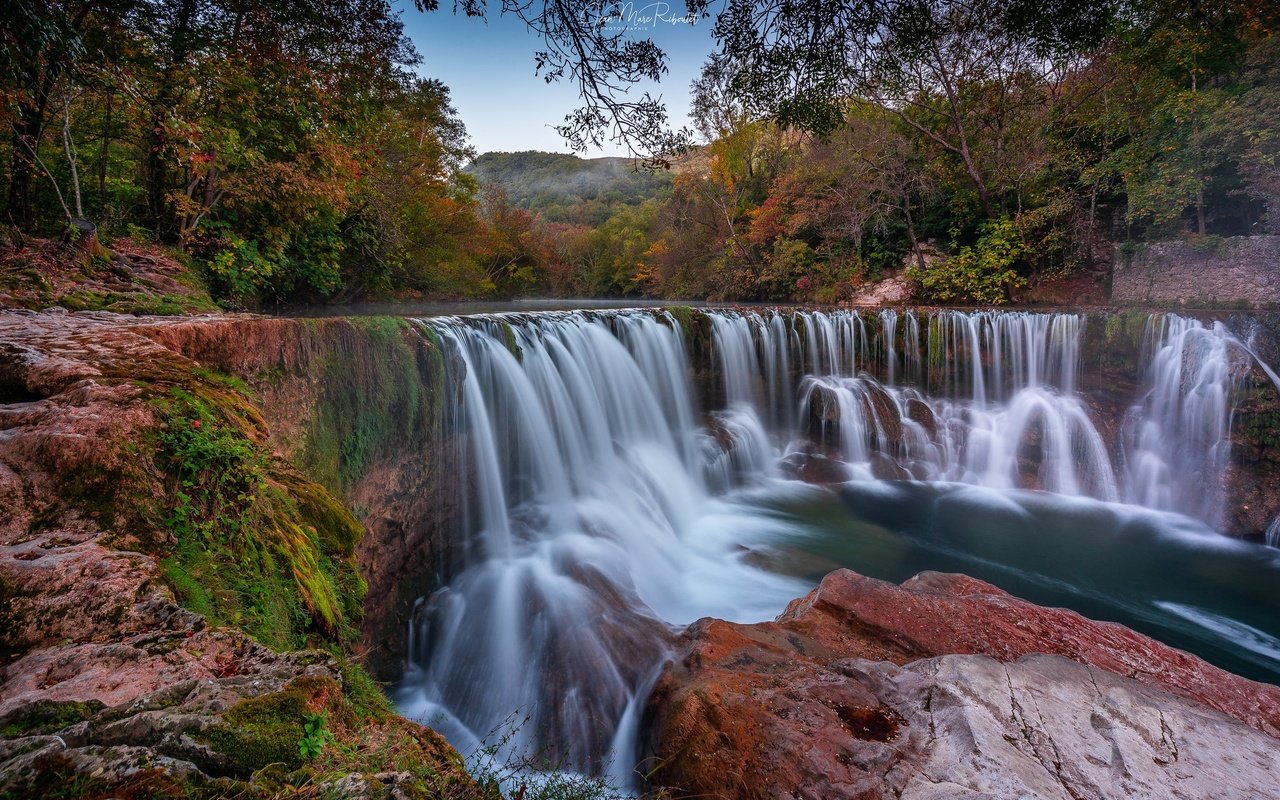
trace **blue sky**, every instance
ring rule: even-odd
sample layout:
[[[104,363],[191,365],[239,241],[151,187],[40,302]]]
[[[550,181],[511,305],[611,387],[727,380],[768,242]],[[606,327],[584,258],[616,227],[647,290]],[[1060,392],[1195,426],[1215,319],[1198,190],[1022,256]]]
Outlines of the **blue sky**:
[[[396,3],[403,13],[406,30],[424,60],[418,69],[422,75],[443,81],[451,90],[452,98],[478,152],[533,150],[570,152],[553,127],[580,104],[573,86],[566,84],[547,84],[536,75],[533,55],[542,42],[517,19],[492,13],[501,0],[490,0],[491,16],[487,21],[451,14],[451,0],[441,0],[441,10],[421,15],[407,2]],[[661,94],[676,128],[688,123],[689,87],[713,46],[710,30],[714,20],[698,20],[694,25],[666,20],[686,14],[682,1],[652,3],[642,0],[623,5],[629,35],[653,39],[667,52],[669,72],[658,85],[639,84],[631,90],[640,95],[647,87],[654,95]],[[582,153],[584,157],[627,154],[621,148],[610,146],[603,150]]]

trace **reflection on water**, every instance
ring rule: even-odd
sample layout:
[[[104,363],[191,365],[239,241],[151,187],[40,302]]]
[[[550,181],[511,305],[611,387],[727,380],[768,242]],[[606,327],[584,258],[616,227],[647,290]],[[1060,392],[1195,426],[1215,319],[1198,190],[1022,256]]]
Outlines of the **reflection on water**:
[[[968,485],[910,482],[853,482],[803,502],[761,507],[762,511],[793,522],[801,532],[775,544],[782,552],[777,568],[816,581],[833,566],[846,566],[873,577],[899,582],[923,570],[961,572],[992,583],[1013,594],[1042,605],[1068,607],[1090,617],[1119,622],[1176,647],[1189,650],[1222,667],[1257,680],[1280,682],[1280,552],[1262,545],[1224,537],[1192,518],[1135,507],[1039,492],[996,490]]]
[[[679,306],[702,307],[707,304],[703,301],[678,301],[629,298],[569,299],[559,298],[527,298],[514,300],[451,301],[423,301],[361,302],[338,305],[322,305],[277,309],[278,313],[293,317],[399,316],[412,317],[428,317],[522,312],[648,308]]]

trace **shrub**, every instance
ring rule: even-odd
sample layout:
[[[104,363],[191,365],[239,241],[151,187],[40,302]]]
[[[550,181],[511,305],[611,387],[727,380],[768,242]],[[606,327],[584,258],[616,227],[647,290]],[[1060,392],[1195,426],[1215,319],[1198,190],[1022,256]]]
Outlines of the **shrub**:
[[[965,300],[983,304],[1001,305],[1007,302],[1009,288],[1025,285],[1026,281],[1017,273],[1016,266],[1027,253],[1027,247],[1018,234],[1014,222],[1006,217],[984,225],[975,246],[964,246],[951,258],[929,264],[923,269],[912,267],[907,274],[919,283],[925,294],[932,299],[945,302]]]

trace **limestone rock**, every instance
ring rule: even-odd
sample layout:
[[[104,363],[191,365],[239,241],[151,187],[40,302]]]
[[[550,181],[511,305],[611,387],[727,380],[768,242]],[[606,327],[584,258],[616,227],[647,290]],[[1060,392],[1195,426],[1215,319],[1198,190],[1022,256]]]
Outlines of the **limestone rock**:
[[[1247,681],[1115,624],[1095,622],[1065,610],[1040,608],[966,576],[924,573],[899,586],[838,569],[773,622],[745,625],[703,619],[688,629],[676,662],[669,664],[650,697],[647,754],[655,783],[686,790],[690,796],[735,798],[1022,797],[1048,798],[1258,796],[1280,755],[1280,688]]]

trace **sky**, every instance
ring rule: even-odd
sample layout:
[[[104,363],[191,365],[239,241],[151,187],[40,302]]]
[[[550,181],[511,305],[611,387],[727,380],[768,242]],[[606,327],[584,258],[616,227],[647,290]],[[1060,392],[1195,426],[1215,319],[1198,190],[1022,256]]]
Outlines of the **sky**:
[[[419,13],[407,2],[398,2],[408,35],[424,60],[417,68],[423,76],[440,80],[450,88],[452,100],[477,152],[534,150],[572,152],[552,128],[580,105],[574,85],[563,83],[548,84],[535,74],[534,52],[541,47],[541,38],[527,30],[519,19],[496,14],[502,0],[490,0],[491,18],[483,20],[452,14],[450,0],[441,0],[439,12]],[[710,32],[714,20],[699,20],[692,24],[673,20],[685,16],[684,3],[636,1],[621,6],[627,35],[652,39],[668,54],[668,73],[659,84],[639,84],[631,89],[637,96],[647,89],[664,99],[671,121],[676,129],[688,124],[689,88],[714,45]],[[603,149],[581,153],[583,157],[626,156],[626,149],[610,144]]]

